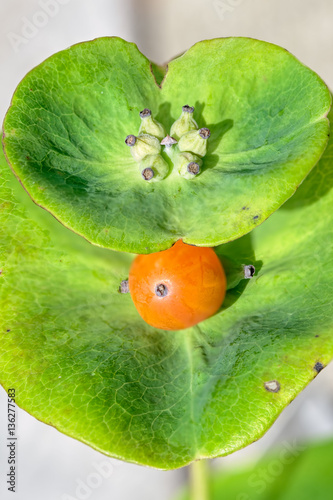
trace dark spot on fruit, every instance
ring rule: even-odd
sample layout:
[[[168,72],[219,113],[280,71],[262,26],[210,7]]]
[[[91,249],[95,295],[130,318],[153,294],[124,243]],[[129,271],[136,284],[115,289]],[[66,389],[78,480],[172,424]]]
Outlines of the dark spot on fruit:
[[[280,384],[277,380],[273,380],[271,381],[265,382],[264,385],[265,389],[269,392],[273,392],[275,393],[279,392],[280,388]]]
[[[252,265],[245,265],[244,268],[244,277],[245,279],[249,279],[253,277],[255,273],[255,267]]]
[[[168,290],[166,286],[163,284],[158,284],[155,289],[155,294],[159,297],[164,297],[168,294]]]
[[[318,373],[324,368],[324,365],[320,362],[316,362],[314,366],[314,370]]]

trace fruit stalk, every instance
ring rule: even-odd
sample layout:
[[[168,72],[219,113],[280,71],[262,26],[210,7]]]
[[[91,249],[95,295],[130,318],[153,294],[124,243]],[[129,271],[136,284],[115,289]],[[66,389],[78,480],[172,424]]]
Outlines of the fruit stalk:
[[[193,462],[190,466],[190,500],[209,500],[208,478],[209,474],[208,465],[208,460],[198,460]]]

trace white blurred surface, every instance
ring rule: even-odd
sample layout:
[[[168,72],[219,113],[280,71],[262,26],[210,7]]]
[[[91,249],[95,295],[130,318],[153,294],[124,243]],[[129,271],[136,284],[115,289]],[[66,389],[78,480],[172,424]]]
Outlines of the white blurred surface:
[[[16,86],[28,71],[56,52],[82,41],[88,40],[103,36],[118,36],[133,42],[133,11],[132,7],[134,0],[12,0],[8,1],[0,0],[0,51],[1,75],[0,115],[2,120]],[[45,6],[48,2],[55,3],[53,15],[46,14]],[[30,26],[36,22],[43,26],[35,28]],[[47,16],[44,24],[41,12]]]
[[[270,0],[167,0],[59,0],[59,9],[24,43],[13,45],[13,35],[21,36],[25,26],[38,18],[43,0],[0,0],[0,53],[1,73],[0,118],[2,120],[16,86],[28,71],[53,53],[78,42],[106,35],[116,35],[137,43],[141,51],[157,62],[164,62],[185,50],[194,43],[202,39],[234,35],[264,39],[285,47],[318,73],[333,89],[333,0]],[[0,388],[0,500],[64,500],[75,499],[79,479],[85,483],[90,475],[96,473],[95,466],[107,460],[103,455],[39,422],[22,410],[18,410],[18,492],[14,495],[6,491],[5,478],[7,452],[5,442],[7,406],[6,392]],[[228,457],[213,461],[219,466],[228,468],[253,458],[258,459],[269,447],[285,440],[333,436],[333,365],[329,365],[283,413],[264,438],[247,448]],[[173,498],[180,483],[185,480],[186,471],[163,472],[111,460],[113,472],[85,496],[92,500],[130,500],[167,500]]]

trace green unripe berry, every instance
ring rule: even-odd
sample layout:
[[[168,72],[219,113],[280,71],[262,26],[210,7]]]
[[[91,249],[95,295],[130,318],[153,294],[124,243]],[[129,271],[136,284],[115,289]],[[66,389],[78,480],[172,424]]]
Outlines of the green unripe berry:
[[[165,130],[162,124],[156,121],[152,116],[151,109],[146,108],[140,112],[141,123],[139,131],[139,135],[148,134],[153,136],[161,140],[165,137]]]
[[[139,165],[142,176],[145,180],[155,182],[164,179],[168,175],[169,171],[169,167],[168,163],[164,160],[162,156],[158,154],[152,155],[147,156],[141,161]]]
[[[210,136],[210,130],[207,128],[201,128],[201,129],[188,132],[181,137],[178,143],[179,150],[182,152],[188,151],[193,153],[201,157],[205,156],[207,152],[207,143]]]
[[[181,153],[177,155],[176,161],[175,165],[179,174],[186,179],[190,180],[196,177],[200,172],[200,168],[202,165],[202,161],[200,157],[188,152],[184,152],[186,153]]]
[[[125,142],[131,149],[131,153],[135,161],[139,162],[143,160],[146,156],[151,155],[160,154],[161,148],[160,141],[155,137],[148,134],[142,134],[137,137],[133,135],[127,136]]]
[[[193,130],[197,130],[198,126],[196,122],[193,118],[194,107],[186,105],[182,109],[182,113],[178,120],[175,121],[171,128],[170,135],[178,140],[186,133]]]

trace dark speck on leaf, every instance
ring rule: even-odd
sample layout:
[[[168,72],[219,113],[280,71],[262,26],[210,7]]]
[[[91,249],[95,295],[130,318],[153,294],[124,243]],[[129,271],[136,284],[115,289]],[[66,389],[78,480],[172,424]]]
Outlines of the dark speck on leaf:
[[[315,335],[316,338],[320,337],[318,336],[320,335]]]
[[[324,365],[320,362],[316,362],[316,364],[314,365],[314,369],[318,374],[324,367]]]
[[[8,329],[6,330],[8,334],[11,330],[9,329]]]
[[[255,267],[252,265],[245,265],[244,268],[244,277],[245,279],[249,279],[253,277],[255,273]]]
[[[257,215],[253,217],[253,220],[257,220],[259,217],[259,215]]]
[[[277,380],[273,380],[271,381],[265,382],[264,385],[265,389],[269,392],[273,392],[275,393],[279,392],[280,388],[280,384]]]
[[[120,285],[119,290],[118,288],[119,293],[126,294],[130,292],[129,287],[129,281],[127,280],[123,280]]]

